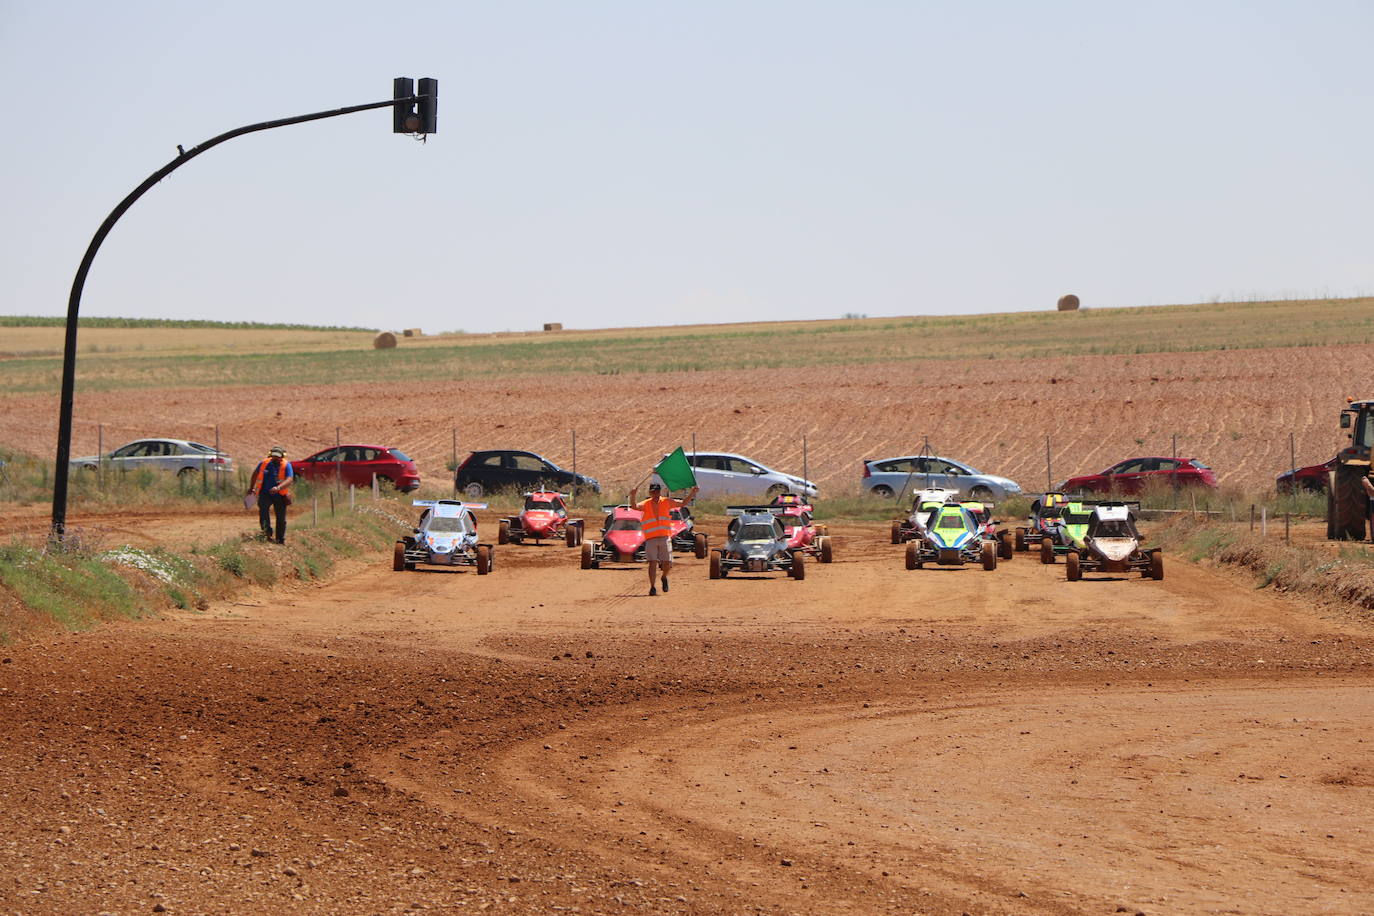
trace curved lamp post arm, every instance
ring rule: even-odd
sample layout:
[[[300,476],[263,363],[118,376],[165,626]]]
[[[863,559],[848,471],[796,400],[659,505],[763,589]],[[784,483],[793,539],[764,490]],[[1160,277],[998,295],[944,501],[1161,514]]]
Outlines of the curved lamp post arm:
[[[64,537],[74,392],[74,377],[79,308],[86,278],[95,256],[104,240],[120,217],[144,194],[168,175],[197,156],[222,143],[242,135],[270,129],[416,101],[418,97],[400,98],[302,115],[243,126],[216,136],[186,151],[178,147],[178,156],[152,174],[119,203],[98,228],[88,247],[76,273],[70,293],[65,334],[62,381],[52,515],[51,540],[60,544]]]

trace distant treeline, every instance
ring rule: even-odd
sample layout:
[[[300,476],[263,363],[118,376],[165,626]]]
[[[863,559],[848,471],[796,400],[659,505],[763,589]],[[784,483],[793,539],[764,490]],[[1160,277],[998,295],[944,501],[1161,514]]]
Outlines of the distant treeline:
[[[319,326],[301,324],[194,320],[82,317],[79,321],[80,326],[92,328],[151,328],[288,330],[375,333],[378,329],[372,328],[333,326]],[[61,317],[38,316],[0,316],[0,327],[64,327],[67,319]]]

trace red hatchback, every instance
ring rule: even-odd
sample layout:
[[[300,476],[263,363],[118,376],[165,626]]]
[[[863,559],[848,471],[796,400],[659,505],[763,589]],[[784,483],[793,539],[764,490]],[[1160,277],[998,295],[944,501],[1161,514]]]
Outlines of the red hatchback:
[[[1170,487],[1199,486],[1213,488],[1217,486],[1216,477],[1212,470],[1197,459],[1185,458],[1143,457],[1125,460],[1097,474],[1073,477],[1064,481],[1054,489],[1067,493],[1097,492],[1104,493],[1138,494],[1151,485]]]
[[[414,462],[400,450],[372,445],[341,445],[326,449],[303,459],[290,461],[295,473],[302,478],[323,483],[333,483],[336,475],[344,485],[370,486],[375,473],[379,483],[389,483],[404,493],[420,487],[420,478]]]

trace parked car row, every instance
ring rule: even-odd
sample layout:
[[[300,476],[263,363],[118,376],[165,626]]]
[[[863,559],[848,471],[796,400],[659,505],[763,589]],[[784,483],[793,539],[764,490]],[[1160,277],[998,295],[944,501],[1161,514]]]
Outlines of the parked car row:
[[[921,489],[946,489],[966,498],[996,503],[1024,492],[1012,479],[982,472],[967,463],[937,455],[912,455],[862,461],[861,492],[881,498],[892,498]],[[454,481],[458,490],[473,500],[495,490],[544,490],[601,493],[598,479],[563,468],[534,452],[511,449],[473,451],[456,467]],[[331,447],[291,462],[296,474],[305,479],[368,487],[374,478],[405,493],[417,489],[422,481],[413,459],[397,448],[371,444],[350,444]],[[1096,474],[1074,476],[1060,482],[1055,490],[1072,493],[1108,493],[1134,495],[1153,487],[1217,487],[1215,472],[1198,458],[1138,457],[1121,461]],[[101,456],[85,456],[70,460],[72,470],[105,467],[123,471],[147,469],[175,473],[183,477],[201,473],[222,474],[234,471],[232,457],[198,441],[164,438],[137,439]],[[733,495],[770,498],[786,491],[813,498],[820,494],[815,482],[773,469],[754,459],[734,453],[698,452],[687,455],[703,496]],[[1277,492],[1327,490],[1331,461],[1284,472],[1275,479]]]

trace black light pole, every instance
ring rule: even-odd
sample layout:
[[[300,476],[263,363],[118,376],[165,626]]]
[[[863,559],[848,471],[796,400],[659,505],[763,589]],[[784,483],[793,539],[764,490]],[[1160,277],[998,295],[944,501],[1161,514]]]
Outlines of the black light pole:
[[[142,195],[172,172],[200,154],[226,141],[245,134],[311,121],[387,107],[393,107],[393,133],[437,133],[437,79],[420,79],[420,94],[415,94],[411,78],[397,78],[394,82],[393,99],[248,125],[226,132],[186,151],[178,144],[178,156],[151,175],[133,191],[108,215],[95,234],[80,264],[71,289],[65,334],[64,355],[50,540],[59,544],[64,539],[74,390],[74,379],[79,307],[86,277],[97,252],[116,222]]]

